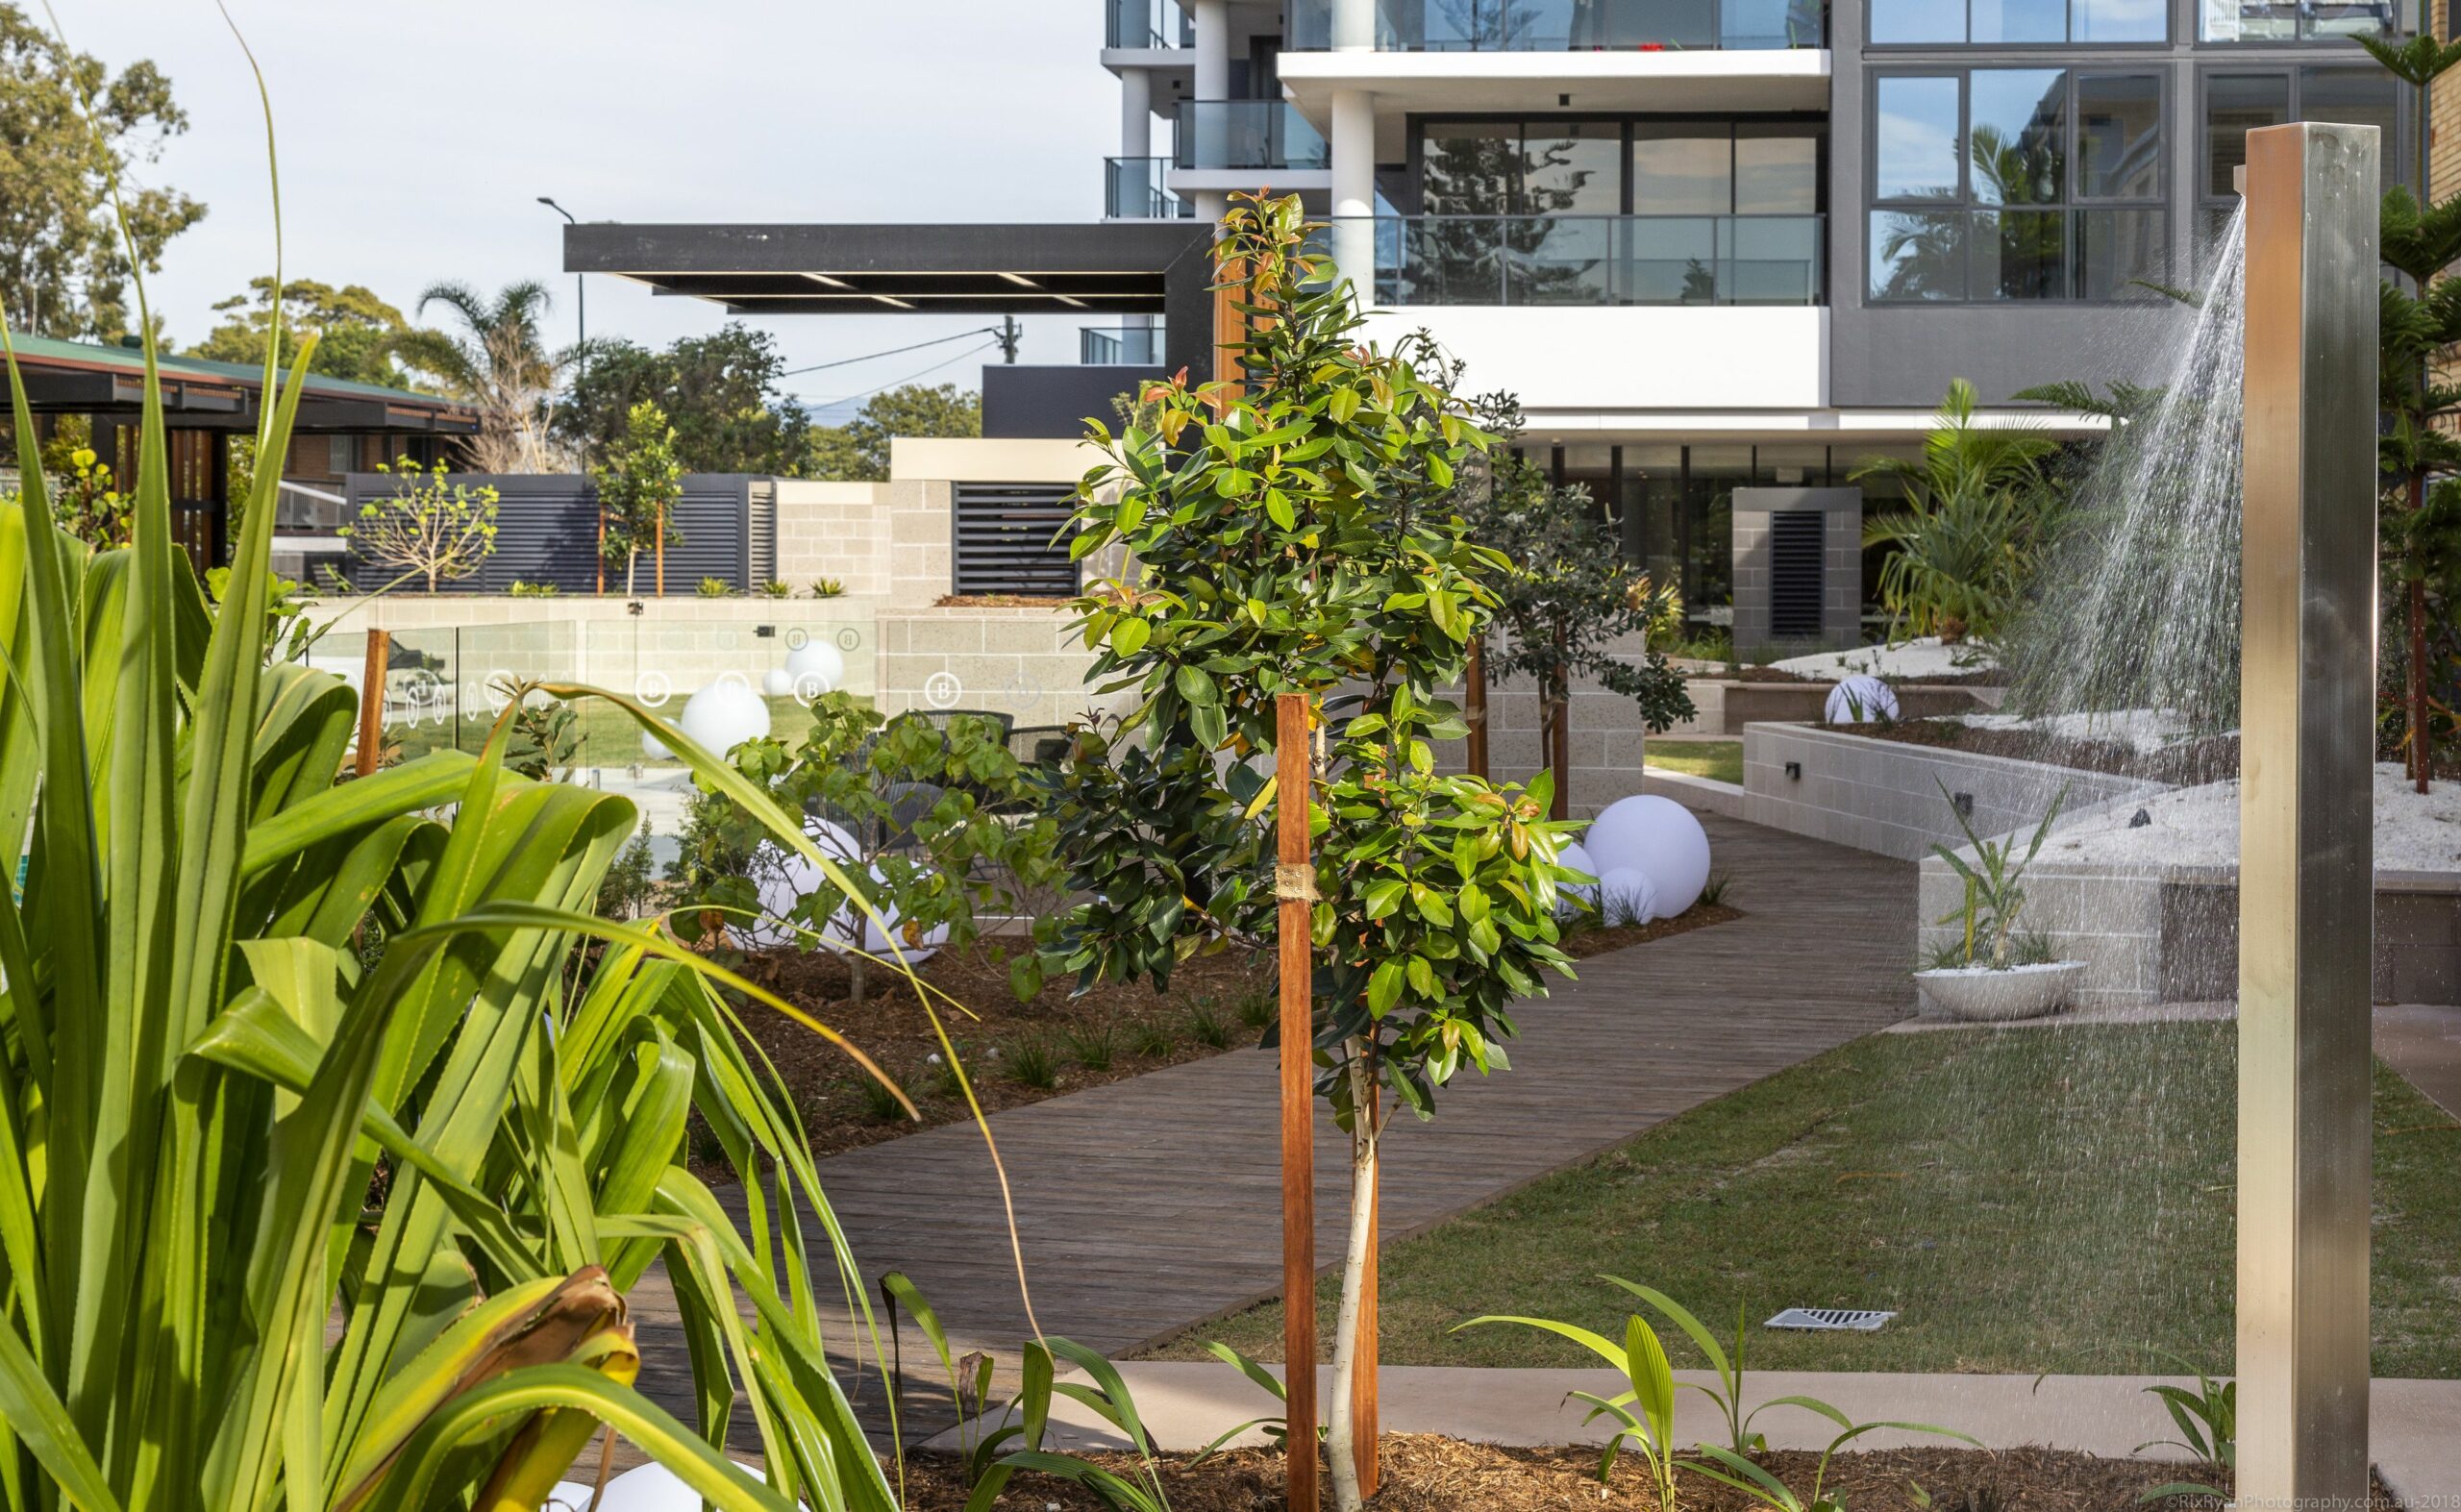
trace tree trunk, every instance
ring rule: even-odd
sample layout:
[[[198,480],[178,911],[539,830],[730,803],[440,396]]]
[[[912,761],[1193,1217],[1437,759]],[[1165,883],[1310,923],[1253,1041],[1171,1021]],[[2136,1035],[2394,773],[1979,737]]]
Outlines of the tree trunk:
[[[1468,727],[1466,761],[1469,774],[1483,781],[1491,781],[1488,739],[1488,714],[1487,684],[1483,659],[1483,636],[1473,636],[1468,644],[1465,673],[1464,719]]]
[[[1555,629],[1554,639],[1557,655],[1545,685],[1542,729],[1548,742],[1547,761],[1554,776],[1554,789],[1549,817],[1558,821],[1569,820],[1569,676],[1563,657],[1565,631],[1559,621]]]
[[[868,960],[861,954],[850,950],[847,955],[850,971],[850,1004],[857,1005],[862,1004],[866,998]]]
[[[1354,1039],[1349,1047],[1353,1107],[1351,1208],[1335,1336],[1326,1451],[1338,1512],[1357,1512],[1363,1503],[1358,1465],[1354,1381],[1359,1363],[1359,1329],[1363,1309],[1364,1285],[1374,1232],[1373,1221],[1380,1137],[1372,1086],[1364,1047]],[[1313,1299],[1285,1299],[1285,1305],[1309,1305]],[[1287,1362],[1287,1370],[1312,1368],[1312,1362]]]
[[[2426,667],[2425,599],[2424,581],[2415,579],[2409,584],[2407,599],[2408,660],[2406,682],[2413,777],[2418,794],[2429,793],[2431,759],[2427,710],[2428,683]],[[2424,506],[2424,477],[2415,473],[2410,481],[2409,505],[2413,519]]]

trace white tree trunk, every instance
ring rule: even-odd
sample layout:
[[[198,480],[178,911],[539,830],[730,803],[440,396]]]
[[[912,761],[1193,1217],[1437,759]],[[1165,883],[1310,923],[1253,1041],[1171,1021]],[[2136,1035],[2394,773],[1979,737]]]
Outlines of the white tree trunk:
[[[1353,1106],[1351,1207],[1335,1333],[1327,1450],[1337,1512],[1356,1512],[1364,1505],[1357,1471],[1353,1382],[1358,1364],[1358,1336],[1371,1235],[1379,1153],[1378,1120],[1374,1111],[1374,1087],[1362,1046],[1354,1039],[1349,1048]],[[1312,1362],[1289,1362],[1285,1369],[1312,1368]],[[1298,1304],[1313,1304],[1306,1298]]]

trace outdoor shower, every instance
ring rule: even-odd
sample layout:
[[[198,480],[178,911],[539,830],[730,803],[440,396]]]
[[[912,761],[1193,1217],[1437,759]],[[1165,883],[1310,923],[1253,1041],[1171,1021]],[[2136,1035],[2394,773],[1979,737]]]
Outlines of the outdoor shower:
[[[2371,1060],[2376,568],[2379,144],[2376,127],[2305,123],[2250,131],[2240,183],[2246,211],[2237,1257],[2238,1505],[2364,1506],[2369,1492]]]

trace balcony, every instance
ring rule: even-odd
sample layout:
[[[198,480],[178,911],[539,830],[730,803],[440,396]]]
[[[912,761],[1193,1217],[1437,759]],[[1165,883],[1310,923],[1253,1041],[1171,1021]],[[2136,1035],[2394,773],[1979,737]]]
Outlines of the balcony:
[[[1160,366],[1163,362],[1163,332],[1159,326],[1115,328],[1081,328],[1081,364],[1091,366]]]
[[[1691,306],[1815,307],[1825,305],[1825,216],[1818,215],[1635,216],[1456,216],[1378,217],[1375,221],[1375,303],[1380,306]]]
[[[1172,160],[1157,158],[1106,158],[1106,219],[1169,219],[1193,217],[1194,206],[1172,193],[1164,183]]]
[[[1116,50],[1164,50],[1193,48],[1193,15],[1175,0],[1106,0],[1106,48]]]
[[[1374,47],[1386,52],[1573,52],[1815,49],[1827,46],[1825,0],[1376,0]],[[1331,47],[1331,0],[1289,0],[1289,49],[1325,50]]]
[[[1320,170],[1330,167],[1330,152],[1324,137],[1291,105],[1279,100],[1182,101],[1178,110],[1175,167],[1183,170]]]

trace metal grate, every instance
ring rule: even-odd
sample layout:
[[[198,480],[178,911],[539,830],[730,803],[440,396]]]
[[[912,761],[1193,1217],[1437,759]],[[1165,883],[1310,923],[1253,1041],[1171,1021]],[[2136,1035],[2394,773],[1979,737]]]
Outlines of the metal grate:
[[[1773,512],[1770,518],[1770,632],[1775,638],[1816,637],[1823,632],[1824,563],[1826,518],[1824,510],[1789,509]]]
[[[1876,1331],[1896,1315],[1893,1311],[1791,1307],[1769,1319],[1763,1326],[1771,1328],[1826,1331]]]
[[[959,483],[954,485],[954,591],[958,594],[1009,594],[1062,597],[1077,593],[1080,582],[1078,564],[1069,558],[1066,527],[1071,517],[1075,488],[1067,484]]]

